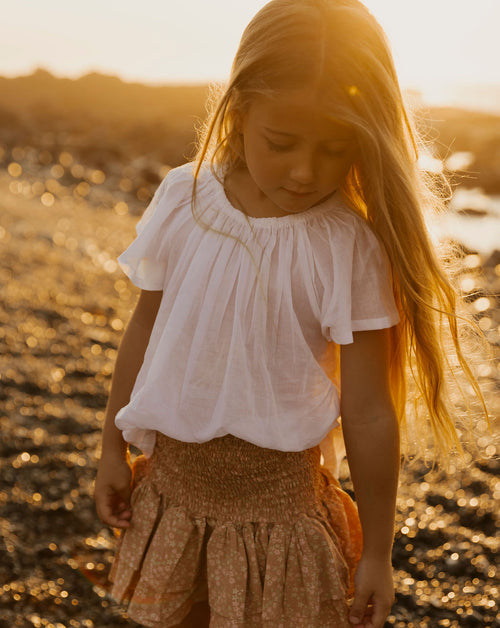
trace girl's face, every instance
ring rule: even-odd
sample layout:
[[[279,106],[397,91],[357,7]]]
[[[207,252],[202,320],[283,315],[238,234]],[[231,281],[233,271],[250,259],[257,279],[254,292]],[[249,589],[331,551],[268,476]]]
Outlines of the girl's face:
[[[267,204],[268,208],[274,206],[286,213],[297,213],[308,209],[329,197],[341,186],[354,159],[355,145],[353,131],[329,118],[326,112],[318,106],[317,101],[308,89],[284,91],[277,97],[254,96],[243,120],[242,129],[245,161],[251,183],[255,185],[260,196]]]

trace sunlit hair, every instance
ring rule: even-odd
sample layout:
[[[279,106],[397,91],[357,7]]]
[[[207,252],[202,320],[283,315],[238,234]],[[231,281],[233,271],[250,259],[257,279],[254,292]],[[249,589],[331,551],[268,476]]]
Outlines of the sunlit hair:
[[[406,425],[406,375],[410,366],[417,389],[416,396],[423,400],[427,412],[417,412],[417,431],[424,439],[429,425],[434,439],[436,453],[446,454],[454,447],[461,449],[455,426],[454,412],[447,396],[444,375],[449,365],[443,339],[445,334],[451,339],[457,361],[482,402],[481,393],[461,350],[457,322],[457,296],[434,251],[424,221],[424,211],[439,204],[438,196],[431,192],[419,167],[416,135],[405,109],[389,46],[383,30],[365,6],[357,0],[272,0],[259,11],[243,33],[227,86],[214,102],[212,112],[200,141],[193,191],[193,208],[195,212],[196,179],[203,163],[208,161],[219,178],[244,164],[240,121],[256,95],[272,96],[289,89],[306,88],[313,91],[332,118],[353,128],[358,154],[344,183],[344,193],[353,209],[365,218],[385,248],[392,263],[394,291],[402,322],[391,329],[392,339],[391,381],[395,405],[402,427]]]

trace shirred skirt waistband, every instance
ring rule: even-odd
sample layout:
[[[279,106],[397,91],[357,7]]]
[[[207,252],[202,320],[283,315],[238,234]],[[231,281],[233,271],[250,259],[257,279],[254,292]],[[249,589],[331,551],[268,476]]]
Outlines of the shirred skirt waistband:
[[[151,480],[174,501],[183,505],[193,513],[221,521],[228,520],[236,522],[255,521],[285,522],[296,519],[300,513],[314,511],[325,482],[320,470],[320,456],[319,447],[299,452],[285,452],[262,448],[230,435],[203,443],[181,443],[158,433],[158,445],[151,459]]]

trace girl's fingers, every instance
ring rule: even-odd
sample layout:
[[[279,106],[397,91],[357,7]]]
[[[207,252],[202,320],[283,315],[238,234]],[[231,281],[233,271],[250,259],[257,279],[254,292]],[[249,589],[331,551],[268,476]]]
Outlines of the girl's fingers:
[[[130,522],[128,518],[123,518],[113,517],[110,525],[114,526],[112,527],[120,528],[124,529],[129,527],[130,526]]]
[[[369,595],[362,592],[357,592],[355,596],[351,609],[349,616],[349,620],[354,627],[360,626],[364,626],[364,622],[365,618],[368,613],[368,609]]]
[[[126,519],[121,519],[115,516],[109,516],[105,522],[103,519],[103,523],[105,523],[110,526],[116,528],[125,529],[129,527],[130,526],[130,522]]]
[[[377,604],[375,600],[374,604],[368,603],[362,616],[358,624],[354,624],[353,628],[383,628],[387,617],[390,611],[392,604],[389,603],[385,604]]]
[[[121,528],[125,528],[129,527],[130,523],[131,511],[125,511],[117,513],[112,510],[108,507],[104,507],[103,509],[98,509],[98,515],[102,522],[113,527]]]
[[[383,603],[375,604],[373,611],[373,615],[370,622],[367,626],[367,628],[382,628],[389,613],[393,603],[387,602]]]
[[[126,519],[130,518],[131,514],[130,504],[121,500],[112,499],[107,505],[108,507],[108,513],[112,516],[119,519]]]
[[[102,522],[113,527],[117,527],[122,528],[129,527],[129,521],[131,517],[131,513],[130,504],[114,492],[103,495],[97,492],[95,498],[97,514]]]

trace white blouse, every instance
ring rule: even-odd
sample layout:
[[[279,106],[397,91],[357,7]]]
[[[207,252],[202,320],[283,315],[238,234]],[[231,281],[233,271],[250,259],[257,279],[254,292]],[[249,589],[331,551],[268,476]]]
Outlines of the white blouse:
[[[119,258],[119,264],[135,285],[144,290],[163,290],[163,296],[146,353],[129,402],[116,416],[116,424],[123,432],[123,436],[149,456],[153,450],[156,430],[183,442],[204,442],[228,433],[262,447],[296,452],[319,444],[338,423],[340,402],[339,344],[353,343],[353,331],[386,328],[398,323],[387,257],[367,224],[347,206],[340,193],[306,211],[281,217],[251,218],[230,204],[220,183],[207,166],[201,169],[197,186],[196,214],[212,227],[207,231],[193,219],[191,204],[193,163],[169,171],[137,226],[138,236]]]

